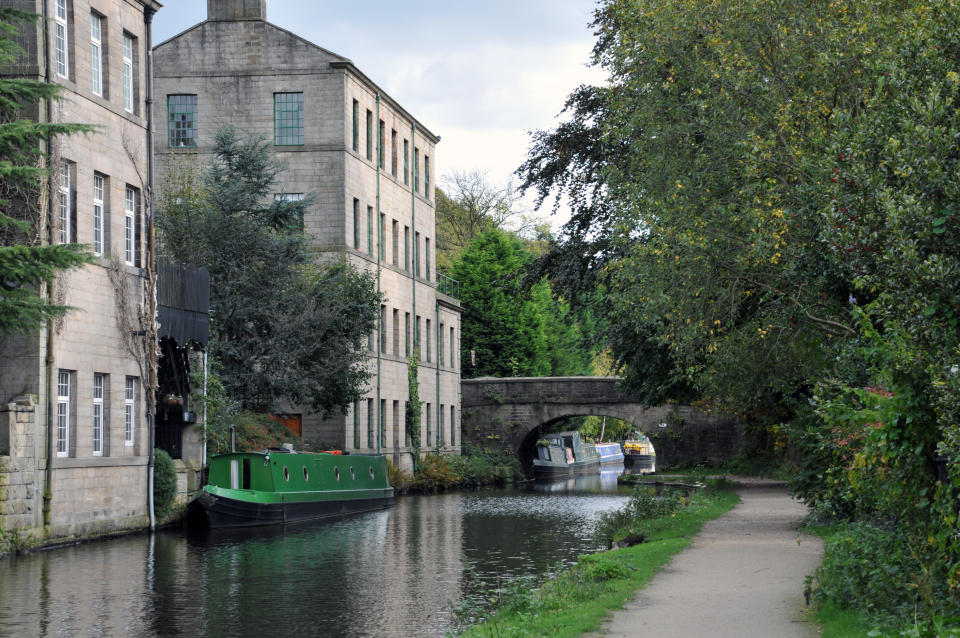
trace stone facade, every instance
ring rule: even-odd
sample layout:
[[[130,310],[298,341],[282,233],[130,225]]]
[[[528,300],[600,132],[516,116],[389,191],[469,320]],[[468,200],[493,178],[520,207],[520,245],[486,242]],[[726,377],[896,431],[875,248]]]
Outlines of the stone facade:
[[[649,436],[656,449],[658,469],[704,462],[721,463],[739,455],[743,444],[742,424],[732,415],[709,413],[692,406],[670,405],[647,408],[620,391],[618,377],[498,378],[465,379],[462,384],[463,435],[477,445],[509,450],[524,458],[532,458],[537,437],[559,427],[559,422],[568,417],[589,415],[616,418],[629,422]]]
[[[132,309],[144,303],[147,250],[147,195],[149,177],[146,57],[150,49],[149,20],[160,5],[150,0],[0,0],[0,4],[39,14],[45,18],[24,29],[22,41],[29,54],[10,73],[60,84],[63,98],[48,113],[42,106],[35,116],[44,121],[87,123],[97,127],[91,134],[63,137],[53,147],[52,207],[44,213],[51,222],[46,241],[89,244],[96,254],[93,265],[59,276],[52,291],[54,299],[75,309],[51,328],[0,343],[0,405],[10,405],[0,413],[0,425],[13,414],[2,477],[8,499],[0,509],[0,527],[19,529],[49,543],[143,527],[147,524],[149,435],[142,387],[143,367],[127,346],[135,327],[118,313],[120,295]]]
[[[394,462],[408,468],[412,465],[404,427],[405,405],[408,397],[407,358],[416,342],[420,343],[419,390],[423,404],[421,439],[435,449],[460,450],[459,302],[439,292],[435,250],[435,148],[439,139],[346,59],[266,22],[266,0],[208,0],[208,20],[155,47],[155,142],[160,188],[167,172],[185,160],[199,166],[206,164],[217,130],[225,124],[272,141],[275,155],[287,165],[278,194],[314,198],[304,221],[318,259],[345,258],[376,275],[384,297],[382,334],[372,335],[369,363],[374,375],[364,399],[353,406],[347,416],[324,420],[304,407],[290,405],[290,412],[301,415],[304,438],[320,446],[367,453],[380,451],[392,454]]]

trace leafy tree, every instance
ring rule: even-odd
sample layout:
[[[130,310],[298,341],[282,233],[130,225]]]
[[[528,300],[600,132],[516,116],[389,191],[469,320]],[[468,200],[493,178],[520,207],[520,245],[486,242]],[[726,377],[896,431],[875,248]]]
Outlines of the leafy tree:
[[[47,156],[42,149],[42,143],[52,141],[58,136],[90,131],[90,126],[33,121],[30,117],[38,112],[40,103],[59,99],[60,87],[49,82],[5,76],[0,78],[0,337],[30,331],[46,321],[64,315],[69,309],[41,297],[40,283],[51,285],[58,273],[89,263],[91,258],[85,247],[74,244],[49,245],[46,233],[48,220],[43,211],[44,180],[48,177]],[[38,16],[9,8],[0,8],[0,67],[12,67],[24,52],[16,43],[22,25],[32,25]]]
[[[261,140],[243,140],[235,130],[227,128],[217,132],[213,162],[200,177],[190,163],[172,168],[167,192],[163,193],[158,222],[164,252],[179,260],[209,267],[211,275],[211,355],[219,361],[227,394],[247,409],[272,412],[281,400],[308,405],[328,415],[359,399],[368,376],[364,351],[367,336],[374,328],[379,303],[372,278],[343,261],[315,264],[311,259],[301,219],[310,201],[280,201],[272,196],[281,167],[271,158],[268,145]]]

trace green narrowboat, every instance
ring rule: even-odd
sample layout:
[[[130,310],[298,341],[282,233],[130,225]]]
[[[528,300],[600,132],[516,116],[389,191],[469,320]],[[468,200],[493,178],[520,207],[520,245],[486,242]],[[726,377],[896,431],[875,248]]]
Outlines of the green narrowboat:
[[[191,525],[215,528],[279,524],[339,517],[347,514],[384,509],[394,504],[394,491],[388,481],[386,460],[384,456],[329,453],[299,453],[286,450],[271,450],[257,453],[231,453],[210,457],[208,482],[190,505],[188,515]]]
[[[534,478],[543,478],[562,477],[574,474],[592,473],[598,472],[600,467],[600,457],[594,443],[585,444],[582,440],[578,431],[569,431],[544,435],[537,443],[537,457],[533,460]]]

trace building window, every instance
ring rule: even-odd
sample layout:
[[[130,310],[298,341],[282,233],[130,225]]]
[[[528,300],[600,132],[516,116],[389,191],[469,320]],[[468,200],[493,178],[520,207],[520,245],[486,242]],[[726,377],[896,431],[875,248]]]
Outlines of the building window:
[[[421,318],[418,314],[415,319],[414,340],[414,349],[417,353],[417,359],[422,361],[422,353],[420,349],[421,325]]]
[[[400,326],[399,317],[399,310],[395,308],[392,313],[393,319],[393,355],[399,357],[399,346],[400,342],[399,335]]]
[[[426,402],[425,407],[425,413],[426,435],[426,439],[428,446],[431,438],[432,429],[431,424],[431,404]]]
[[[380,353],[386,354],[388,349],[387,334],[387,308],[385,305],[381,305],[380,312],[380,323],[379,327],[380,339]]]
[[[399,266],[399,225],[397,221],[393,219],[392,224],[392,262],[394,266]]]
[[[385,253],[384,247],[385,233],[385,214],[381,213],[379,217],[378,238],[378,255],[381,261],[385,261],[384,257]]]
[[[449,363],[451,368],[455,368],[455,361],[454,357],[455,347],[455,334],[454,327],[450,327],[449,332]]]
[[[426,320],[426,345],[425,349],[426,351],[426,361],[431,363],[431,321],[428,317]]]
[[[370,397],[367,401],[367,448],[374,448],[373,426],[374,410],[374,400]]]
[[[353,230],[354,248],[359,251],[361,239],[360,238],[360,203],[358,199],[354,197],[353,202],[353,220],[354,226]]]
[[[71,412],[71,388],[72,372],[60,370],[58,375],[57,398],[57,457],[65,457],[69,455],[70,428]]]
[[[359,148],[359,103],[355,98],[352,103],[353,107],[352,114],[352,148],[354,152],[358,152]]]
[[[94,373],[93,400],[93,456],[101,456],[103,453],[104,423],[104,396],[105,374]]]
[[[95,255],[102,256],[104,252],[104,188],[105,179],[102,175],[94,174],[93,182],[94,186],[93,204],[94,220],[94,234],[93,251]]]
[[[303,93],[274,93],[275,144],[280,146],[299,145],[304,145],[303,116]]]
[[[438,351],[437,356],[437,360],[438,366],[442,366],[444,362],[444,341],[445,327],[443,323],[440,323],[437,334]]]
[[[410,254],[409,250],[410,246],[409,237],[409,227],[404,226],[404,270],[408,273],[410,270]]]
[[[373,210],[372,206],[367,206],[367,236],[368,254],[373,256],[372,230],[373,216]]]
[[[373,114],[370,110],[366,110],[366,157],[369,161],[373,159]]]
[[[382,170],[384,167],[385,158],[384,160],[385,134],[385,122],[382,120],[379,121],[379,132],[378,155],[378,167]]]
[[[393,446],[395,449],[400,447],[400,401],[392,401],[393,417]]]
[[[196,123],[197,103],[197,95],[168,95],[167,101],[168,107],[168,146],[173,147],[197,147],[197,127]]]
[[[427,199],[430,199],[430,159],[428,155],[424,155],[424,194]]]
[[[359,426],[359,401],[355,401],[353,405],[353,449],[360,449]]]
[[[409,144],[408,140],[404,139],[403,142],[403,177],[405,185],[409,185]]]
[[[441,403],[438,407],[438,442],[443,444],[444,440],[444,410],[445,406]]]
[[[410,332],[410,313],[405,313],[405,356],[409,357],[411,353]]]
[[[421,275],[419,253],[420,255],[420,233],[416,231],[415,235],[414,252],[413,256],[414,260],[414,273],[417,278]]]
[[[455,444],[456,440],[455,419],[456,415],[455,410],[455,406],[451,405],[450,408],[450,417],[449,421],[450,429],[450,442],[451,446]]]
[[[67,0],[56,0],[55,15],[55,53],[57,74],[62,77],[67,78],[69,65],[69,33],[67,25],[68,13],[67,4]]]
[[[133,113],[134,108],[134,81],[133,64],[134,38],[124,32],[123,39],[122,74],[123,74],[123,102],[125,111]]]
[[[386,399],[381,399],[380,404],[380,408],[378,416],[378,440],[382,446],[385,441],[385,418],[387,407],[386,408],[387,403]]]
[[[135,230],[136,190],[127,185],[125,195],[125,262],[129,265],[133,265],[135,258],[134,241],[135,243]]]
[[[429,281],[431,277],[431,260],[430,239],[425,237],[425,278]]]
[[[398,166],[398,157],[397,134],[397,130],[391,130],[391,173],[394,178],[397,178]]]
[[[414,150],[413,180],[413,187],[415,192],[419,193],[419,149],[415,147]]]
[[[71,243],[73,239],[72,232],[72,217],[71,168],[69,163],[64,162],[60,168],[60,175],[58,193],[58,244],[64,244]]]
[[[131,446],[134,444],[135,430],[135,409],[136,381],[136,377],[126,377],[125,384],[124,419],[124,440],[125,446]]]
[[[91,13],[91,59],[92,89],[93,93],[99,96],[103,96],[103,59],[102,50],[103,18],[95,13]]]

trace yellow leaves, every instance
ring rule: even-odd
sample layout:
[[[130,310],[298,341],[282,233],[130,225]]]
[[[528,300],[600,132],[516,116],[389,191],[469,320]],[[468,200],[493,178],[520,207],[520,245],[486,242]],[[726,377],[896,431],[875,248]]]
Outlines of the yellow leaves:
[[[956,84],[960,83],[960,75],[955,71],[949,71],[946,75],[947,80],[952,84]]]

